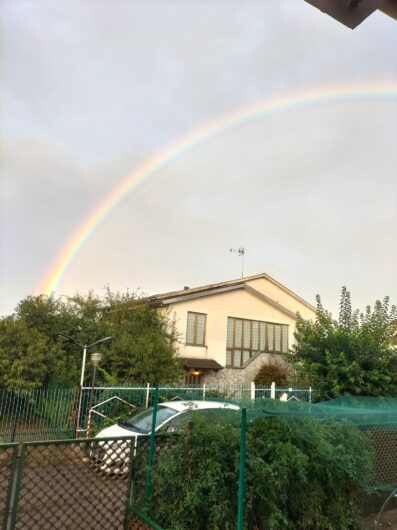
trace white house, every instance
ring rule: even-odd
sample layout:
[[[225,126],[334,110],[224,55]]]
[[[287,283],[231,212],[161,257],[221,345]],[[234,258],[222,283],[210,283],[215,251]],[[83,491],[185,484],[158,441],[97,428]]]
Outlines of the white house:
[[[252,381],[261,365],[265,363],[283,362],[282,354],[288,351],[294,340],[294,331],[298,312],[303,318],[310,319],[314,317],[316,308],[265,273],[257,275],[205,286],[192,288],[186,287],[182,290],[152,296],[147,299],[152,305],[167,313],[179,337],[178,352],[182,359],[185,370],[185,381],[192,384],[211,383],[242,383]]]

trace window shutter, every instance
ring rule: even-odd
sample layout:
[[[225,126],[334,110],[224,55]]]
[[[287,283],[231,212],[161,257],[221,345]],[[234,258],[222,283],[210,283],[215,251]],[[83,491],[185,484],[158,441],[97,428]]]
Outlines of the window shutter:
[[[258,351],[259,349],[259,322],[257,321],[253,321],[252,324],[252,350],[254,351]]]
[[[230,317],[228,317],[227,324],[227,346],[228,348],[232,348],[234,344],[233,343],[233,335],[234,319]]]
[[[187,320],[186,343],[191,344],[195,343],[194,342],[194,338],[195,318],[195,314],[188,311]]]
[[[283,353],[287,353],[288,351],[288,327],[287,325],[283,325],[282,328],[282,349]]]
[[[241,347],[242,345],[242,320],[236,319],[235,320],[235,329],[234,346],[237,347]]]
[[[231,365],[231,350],[227,350],[226,353],[226,367],[230,367]]]
[[[243,347],[246,348],[250,348],[251,346],[251,322],[247,320],[243,320],[243,328],[244,332],[243,337]]]
[[[281,325],[274,325],[274,350],[277,352],[281,352]]]
[[[196,315],[197,321],[197,328],[196,339],[195,343],[199,345],[204,345],[205,333],[205,327],[206,315],[202,314],[198,314]]]
[[[264,322],[260,322],[260,334],[259,347],[260,351],[265,351],[266,347],[266,333],[265,335],[266,326]]]
[[[274,352],[274,325],[272,324],[267,324],[267,333],[268,347],[268,351],[272,352],[273,350]]]
[[[241,350],[235,350],[234,353],[234,367],[240,367],[241,365]]]

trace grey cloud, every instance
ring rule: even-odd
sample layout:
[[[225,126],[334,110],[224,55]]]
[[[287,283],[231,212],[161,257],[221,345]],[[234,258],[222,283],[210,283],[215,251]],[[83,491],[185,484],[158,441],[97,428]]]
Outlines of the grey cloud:
[[[301,0],[196,1],[178,0],[95,1],[56,0],[28,1],[2,3],[3,64],[1,74],[1,127],[5,145],[2,163],[2,276],[7,279],[4,307],[9,308],[22,293],[30,292],[63,244],[89,211],[136,165],[200,125],[257,100],[306,87],[395,79],[397,38],[391,21],[386,17],[373,17],[352,33]],[[396,104],[390,103],[353,102],[300,109],[253,122],[221,135],[185,154],[127,199],[89,241],[66,274],[59,288],[68,292],[101,287],[108,282],[118,288],[142,286],[147,292],[233,277],[240,268],[228,253],[230,246],[246,244],[249,272],[257,272],[268,266],[285,283],[310,298],[319,290],[332,297],[341,283],[352,281],[363,300],[375,274],[381,290],[396,292],[393,243],[396,214]]]

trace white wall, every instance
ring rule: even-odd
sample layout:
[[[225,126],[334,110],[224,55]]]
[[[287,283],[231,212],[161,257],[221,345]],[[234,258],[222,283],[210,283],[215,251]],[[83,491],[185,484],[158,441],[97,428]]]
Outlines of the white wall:
[[[178,302],[169,307],[169,318],[175,322],[175,328],[179,336],[179,353],[182,357],[205,358],[215,359],[223,367],[226,363],[226,351],[227,317],[233,317],[284,324],[289,325],[289,348],[293,344],[294,336],[295,319],[248,292],[242,289],[231,291]],[[304,318],[314,318],[314,311],[286,292],[264,278],[245,282],[295,313],[299,311]],[[203,313],[207,314],[206,331],[206,345],[202,347],[185,345],[187,318],[188,311]]]

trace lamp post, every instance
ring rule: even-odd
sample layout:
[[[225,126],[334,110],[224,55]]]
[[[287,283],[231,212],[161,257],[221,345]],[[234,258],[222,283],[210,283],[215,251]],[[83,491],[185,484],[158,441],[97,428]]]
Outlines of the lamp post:
[[[102,354],[98,352],[91,354],[91,361],[93,365],[93,370],[91,388],[89,399],[88,410],[88,417],[87,424],[86,437],[89,437],[91,421],[92,411],[91,412],[93,402],[94,390],[96,379],[97,369],[102,359]]]
[[[81,409],[82,405],[82,399],[85,369],[87,352],[90,348],[94,346],[108,341],[112,339],[112,336],[105,337],[94,342],[90,344],[82,344],[72,337],[67,335],[63,333],[58,334],[65,339],[73,342],[79,346],[83,348],[83,354],[81,371],[80,378],[80,388],[79,401],[77,415],[75,435],[77,439],[80,426]]]

